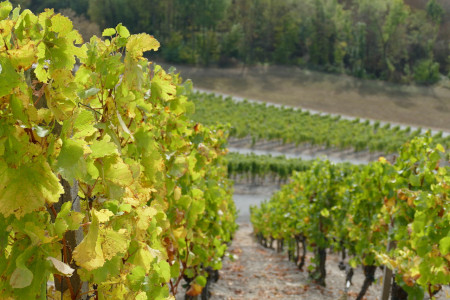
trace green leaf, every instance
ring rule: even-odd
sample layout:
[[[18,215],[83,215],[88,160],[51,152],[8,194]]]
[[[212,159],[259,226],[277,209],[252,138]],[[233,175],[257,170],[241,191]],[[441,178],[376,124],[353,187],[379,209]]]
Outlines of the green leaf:
[[[16,268],[13,272],[10,279],[10,285],[14,288],[20,289],[29,286],[32,282],[33,278],[33,274],[29,269],[24,266],[23,266]]]
[[[86,110],[81,110],[79,114],[77,116],[74,122],[74,130],[75,132],[73,136],[73,139],[77,139],[77,138],[90,136],[98,130],[92,125],[96,123],[96,121],[92,111]]]
[[[164,280],[165,282],[169,282],[170,280],[170,274],[171,276],[170,270],[170,266],[168,262],[164,260],[159,261],[160,275]]]
[[[99,89],[94,87],[80,92],[78,94],[81,99],[86,99],[95,95],[101,90]]]
[[[100,282],[105,281],[108,279],[106,278],[111,278],[116,276],[121,273],[120,272],[121,268],[123,268],[123,265],[122,258],[118,256],[114,256],[111,260],[107,261],[106,260],[104,265],[90,272],[86,272],[89,274],[92,274],[95,282]],[[87,281],[91,280],[89,275],[88,274],[88,278],[85,279],[81,278],[86,281]]]
[[[5,1],[0,3],[0,21],[5,19],[8,18],[9,15],[12,10],[12,5],[9,1]]]
[[[55,223],[55,226],[59,234],[63,233],[67,230],[77,230],[80,226],[81,223],[84,218],[83,214],[79,212],[71,211],[72,206],[72,202],[65,202],[61,207],[60,211],[57,216]]]
[[[116,30],[120,37],[124,38],[128,38],[130,35],[130,33],[126,27],[121,24],[120,24],[116,26]]]
[[[57,172],[61,174],[67,181],[71,182],[75,179],[82,177],[86,172],[85,162],[83,159],[84,152],[83,147],[80,142],[70,139],[65,139],[60,153],[57,159],[56,168]]]
[[[102,140],[98,141],[99,140],[95,140],[91,146],[91,150],[92,152],[90,155],[91,158],[98,158],[107,156],[112,155],[119,155],[117,147],[115,143],[111,142],[111,139],[109,135],[105,135]]]
[[[132,173],[128,165],[123,162],[122,160],[117,157],[112,157],[110,156],[103,159],[103,164],[102,168],[103,174],[103,178],[112,182],[119,185],[124,187],[129,186],[133,183],[133,178]]]
[[[70,33],[73,29],[73,25],[70,19],[60,14],[57,14],[51,18],[52,24],[51,29],[55,32],[59,33],[59,36],[64,36]]]
[[[20,83],[20,76],[15,70],[10,61],[5,57],[1,55],[0,56],[0,66],[1,70],[0,75],[0,97],[2,97],[8,95],[12,92],[13,88],[19,85]]]
[[[329,211],[327,210],[329,209],[323,208],[320,212],[320,214],[324,217],[329,217],[330,215]]]
[[[0,213],[6,217],[12,214],[19,218],[30,212],[40,208],[43,208],[46,202],[51,203],[55,203],[59,201],[59,197],[64,191],[57,178],[43,157],[30,162],[22,164],[14,168],[10,168],[4,161],[0,159]]]
[[[21,121],[25,124],[28,124],[28,118],[24,111],[23,102],[14,94],[10,96],[10,103],[11,109],[13,113],[14,118]]]
[[[179,156],[175,158],[175,159],[170,170],[170,175],[176,178],[180,178],[181,177],[188,171],[188,162],[185,156]]]
[[[421,186],[420,177],[420,175],[417,175],[411,174],[409,178],[409,180],[412,186],[418,187]]]
[[[439,243],[439,249],[442,255],[447,255],[450,251],[450,237],[446,237],[442,239],[441,239]]]
[[[180,275],[180,263],[177,261],[171,266],[170,271],[170,277],[173,278],[178,278]]]
[[[102,36],[106,37],[113,36],[115,33],[116,35],[116,30],[113,28],[109,28],[105,29],[102,33]]]
[[[154,68],[157,70],[159,69],[159,71],[155,71],[155,75],[152,79],[151,84],[151,91],[152,97],[160,98],[165,101],[169,101],[169,100],[173,99],[176,94],[176,86],[172,82],[172,77],[163,70],[158,68]]]
[[[206,277],[202,276],[197,276],[195,280],[196,280],[196,281],[200,286],[205,287],[207,283],[207,281]]]
[[[146,273],[145,269],[141,266],[135,266],[132,271],[127,275],[127,279],[130,283],[131,288],[136,291],[139,290],[144,281],[146,274]]]

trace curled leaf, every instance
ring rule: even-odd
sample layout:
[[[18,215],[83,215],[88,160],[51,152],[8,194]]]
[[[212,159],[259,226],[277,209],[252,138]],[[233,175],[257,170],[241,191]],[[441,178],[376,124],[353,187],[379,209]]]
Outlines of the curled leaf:
[[[60,273],[68,277],[72,276],[72,275],[75,270],[65,263],[53,257],[47,257],[47,260],[51,261],[53,265],[59,273]]]

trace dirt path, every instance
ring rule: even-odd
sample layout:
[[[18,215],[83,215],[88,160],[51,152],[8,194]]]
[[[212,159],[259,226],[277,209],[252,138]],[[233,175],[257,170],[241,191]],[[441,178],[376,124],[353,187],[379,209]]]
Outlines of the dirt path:
[[[331,300],[344,299],[345,272],[338,270],[338,257],[334,254],[328,255],[327,264],[327,288],[321,287],[310,282],[307,271],[300,271],[293,263],[288,261],[286,254],[281,254],[271,249],[265,248],[257,243],[252,236],[252,229],[249,223],[241,223],[230,249],[231,253],[237,256],[236,261],[225,260],[223,268],[220,272],[220,277],[218,282],[212,285],[212,300],[220,300],[285,299]],[[348,292],[349,299],[356,297],[363,280],[362,272],[358,269],[355,273],[353,286],[351,286]],[[366,300],[377,299],[377,290],[381,289],[379,283],[369,289]],[[308,255],[308,261],[312,256]]]
[[[252,226],[248,223],[240,223],[240,227],[236,234],[229,251],[236,257],[234,261],[225,258],[223,268],[219,273],[219,281],[211,285],[211,300],[261,300],[266,299],[287,300],[291,299],[302,300],[339,300],[356,299],[364,280],[363,272],[361,268],[356,269],[353,277],[352,284],[346,293],[344,292],[345,280],[345,272],[338,269],[339,257],[334,253],[328,253],[326,265],[327,273],[326,282],[327,286],[323,287],[316,285],[309,280],[307,270],[301,271],[292,262],[288,261],[286,253],[278,253],[274,250],[265,248],[257,243],[252,236]],[[376,273],[376,280],[371,286],[363,299],[368,300],[380,299],[382,286],[382,272],[379,268]],[[447,285],[436,296],[436,300],[450,299],[450,289]],[[308,253],[306,267],[311,264],[312,253]]]
[[[294,263],[288,260],[286,253],[278,253],[273,249],[264,248],[254,239],[252,227],[250,221],[249,205],[257,205],[265,199],[269,199],[274,192],[279,189],[278,184],[267,182],[262,186],[257,186],[242,182],[235,185],[234,200],[239,210],[238,222],[239,228],[228,251],[236,257],[233,261],[228,258],[223,259],[223,268],[219,272],[219,280],[211,285],[211,300],[257,300],[272,299],[282,300],[286,299],[309,300],[337,300],[356,299],[364,280],[362,268],[357,268],[353,277],[352,284],[345,295],[345,272],[340,270],[338,266],[340,259],[339,254],[327,252],[326,275],[326,288],[313,284],[308,277],[307,267],[311,264],[313,253],[308,252],[306,259],[306,265],[301,272]],[[373,300],[380,299],[382,284],[382,271],[378,269],[375,276],[376,280],[369,289],[364,298],[366,300]],[[437,296],[437,300],[450,299],[450,288],[446,287]]]

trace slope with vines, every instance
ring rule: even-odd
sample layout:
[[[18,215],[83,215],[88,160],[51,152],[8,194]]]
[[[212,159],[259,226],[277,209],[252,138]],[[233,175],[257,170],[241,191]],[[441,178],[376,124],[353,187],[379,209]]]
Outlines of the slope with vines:
[[[261,103],[255,103],[246,101],[236,102],[231,98],[226,98],[212,94],[196,92],[192,97],[196,108],[193,118],[206,124],[230,124],[231,128],[230,133],[231,137],[243,138],[250,135],[254,142],[261,140],[278,140],[284,143],[322,145],[328,148],[347,149],[352,148],[356,151],[370,150],[372,152],[394,153],[407,141],[421,134],[421,129],[413,130],[409,127],[402,129],[398,126],[391,127],[390,123],[382,126],[378,121],[372,124],[368,121],[352,120],[346,120],[339,116],[321,115],[313,114],[307,111],[297,110],[293,108],[277,107]],[[434,141],[448,147],[450,146],[450,136],[444,137],[441,131],[434,136]]]

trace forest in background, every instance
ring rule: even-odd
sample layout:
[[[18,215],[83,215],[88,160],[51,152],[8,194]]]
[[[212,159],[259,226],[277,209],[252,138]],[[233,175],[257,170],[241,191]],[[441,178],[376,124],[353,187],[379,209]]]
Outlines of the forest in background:
[[[446,0],[163,0],[12,0],[12,4],[18,4],[37,13],[47,8],[54,8],[73,19],[75,25],[87,40],[93,34],[99,35],[103,29],[122,23],[133,33],[146,32],[155,36],[163,44],[158,58],[174,63],[185,63],[206,66],[215,65],[223,67],[242,65],[267,64],[295,65],[330,72],[345,73],[361,78],[379,79],[402,83],[434,84],[444,76],[450,76],[450,1]]]

